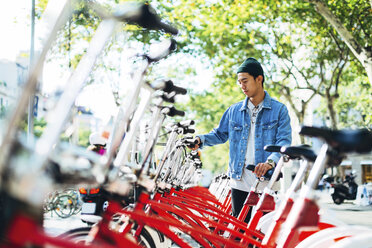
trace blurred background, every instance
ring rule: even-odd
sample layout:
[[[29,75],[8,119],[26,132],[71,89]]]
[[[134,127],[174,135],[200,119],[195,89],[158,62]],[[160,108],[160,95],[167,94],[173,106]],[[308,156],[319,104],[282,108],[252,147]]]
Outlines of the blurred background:
[[[315,140],[306,140],[298,135],[299,126],[303,125],[326,126],[330,128],[372,128],[372,26],[372,14],[371,3],[366,0],[326,1],[321,5],[316,6],[309,0],[285,0],[281,1],[257,0],[248,1],[216,0],[159,0],[149,2],[167,20],[175,24],[181,33],[175,37],[178,45],[175,53],[152,66],[149,80],[167,77],[177,85],[188,88],[188,95],[177,99],[177,107],[187,112],[186,119],[195,119],[197,133],[206,133],[216,127],[224,111],[232,104],[244,99],[244,95],[236,84],[236,69],[247,57],[254,57],[263,64],[265,72],[265,88],[271,96],[286,104],[290,112],[293,131],[293,144],[307,143],[318,149],[321,144]],[[60,139],[85,147],[89,145],[88,137],[91,133],[109,130],[119,105],[131,89],[131,74],[138,65],[134,55],[148,51],[150,45],[168,36],[157,32],[145,32],[132,24],[120,27],[128,32],[117,32],[110,41],[104,53],[98,60],[94,70],[75,104],[72,121]],[[0,41],[0,116],[2,125],[20,93],[29,70],[29,64],[41,48],[39,42],[43,31],[38,25],[42,14],[47,4],[48,0],[18,0],[0,2],[0,29],[2,34]],[[44,113],[50,109],[63,91],[64,85],[86,50],[89,42],[101,20],[95,13],[86,7],[87,1],[80,1],[71,6],[75,10],[73,16],[61,31],[44,65],[43,74],[39,79],[39,89],[34,99],[33,112],[24,120],[23,128],[36,136],[40,136],[46,124]],[[327,174],[341,178],[355,170],[357,184],[372,182],[372,155],[348,156],[337,169],[328,168]],[[205,168],[203,186],[208,186],[208,178],[225,171],[228,164],[228,144],[202,150],[203,167]],[[113,10],[122,0],[96,0],[100,3]],[[335,20],[342,23],[341,27],[331,25]],[[332,13],[328,19],[324,18],[325,13]],[[296,165],[293,165],[292,173],[296,172]]]

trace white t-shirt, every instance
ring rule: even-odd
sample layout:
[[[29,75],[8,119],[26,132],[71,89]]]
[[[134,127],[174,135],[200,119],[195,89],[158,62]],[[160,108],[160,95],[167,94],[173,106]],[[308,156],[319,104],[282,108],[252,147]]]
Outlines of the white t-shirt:
[[[231,178],[230,183],[231,188],[249,192],[251,187],[256,180],[255,174],[251,171],[245,168],[249,164],[255,164],[255,125],[258,113],[261,111],[262,107],[263,101],[256,106],[254,106],[252,102],[248,100],[248,112],[250,117],[251,123],[249,133],[248,135],[247,150],[245,157],[245,166],[243,167],[242,176],[240,180]]]

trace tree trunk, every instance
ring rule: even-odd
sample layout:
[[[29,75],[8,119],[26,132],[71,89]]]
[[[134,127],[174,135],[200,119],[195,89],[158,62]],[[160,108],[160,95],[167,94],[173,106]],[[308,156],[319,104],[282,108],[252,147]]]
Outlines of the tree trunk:
[[[337,121],[337,117],[336,112],[334,108],[334,103],[335,97],[331,95],[329,91],[327,91],[326,94],[327,99],[327,103],[329,114],[330,114],[331,126],[333,129],[337,129],[337,125],[338,125]]]
[[[371,85],[372,83],[372,52],[361,46],[358,42],[352,35],[344,26],[338,17],[333,14],[322,0],[304,0],[315,5],[315,10],[326,19],[328,23],[330,23],[337,32],[342,38],[354,55],[360,62],[365,69]]]
[[[299,113],[298,117],[299,123],[300,125],[304,125],[304,120],[306,108],[306,106],[304,107],[304,105]],[[304,135],[300,135],[300,140],[301,144],[305,144],[305,137]]]

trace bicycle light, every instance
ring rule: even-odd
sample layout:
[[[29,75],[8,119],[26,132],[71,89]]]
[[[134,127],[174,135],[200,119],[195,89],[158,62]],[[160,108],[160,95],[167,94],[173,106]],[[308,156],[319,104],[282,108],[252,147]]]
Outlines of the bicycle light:
[[[82,194],[87,194],[87,192],[85,188],[79,188],[79,193]]]
[[[98,194],[100,190],[99,188],[93,188],[91,189],[90,189],[89,193],[92,194]]]

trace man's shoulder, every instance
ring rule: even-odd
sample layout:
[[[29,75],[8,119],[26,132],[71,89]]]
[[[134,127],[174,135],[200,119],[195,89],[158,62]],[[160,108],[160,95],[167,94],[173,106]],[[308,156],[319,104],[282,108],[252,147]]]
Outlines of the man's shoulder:
[[[243,105],[244,101],[245,100],[242,100],[238,102],[231,105],[231,107],[241,107]]]
[[[274,98],[271,98],[271,103],[272,107],[277,108],[285,107],[286,109],[286,105],[278,100]]]
[[[244,101],[245,100],[242,100],[238,102],[233,104],[228,108],[231,110],[240,110],[243,105]]]

